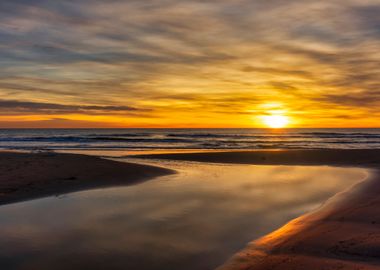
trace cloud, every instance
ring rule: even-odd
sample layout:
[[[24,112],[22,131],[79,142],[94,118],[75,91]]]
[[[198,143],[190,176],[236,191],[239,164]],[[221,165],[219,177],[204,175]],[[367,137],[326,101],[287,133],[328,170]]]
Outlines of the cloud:
[[[53,119],[43,120],[21,121],[16,120],[10,121],[0,121],[0,127],[5,128],[52,128],[50,127],[59,128],[81,128],[85,127],[92,128],[116,128],[123,127],[120,125],[116,125],[112,123],[99,122],[93,121],[86,121],[76,120],[61,118],[51,118]]]
[[[0,110],[2,114],[18,114],[23,113],[46,114],[79,114],[77,113],[86,114],[129,114],[135,112],[143,112],[148,110],[143,110],[128,106],[109,106],[87,105],[68,105],[52,103],[30,102],[26,101],[8,100],[0,100]]]
[[[150,116],[155,124],[158,117],[166,124],[198,118],[213,116],[233,122],[231,115],[245,115],[261,103],[280,102],[295,114],[318,114],[323,110],[326,117],[337,117],[343,113],[325,110],[333,105],[349,107],[360,115],[369,111],[375,111],[378,105],[380,68],[379,2],[375,0],[335,0],[327,1],[297,0],[236,0],[189,1],[171,0],[111,0],[107,1],[95,0],[60,1],[36,0],[16,0],[0,2],[0,98],[27,101],[43,100],[50,104],[77,104],[63,108],[30,108],[17,108],[17,113],[52,113],[109,114],[123,112],[138,112],[142,110],[116,110],[122,104],[133,104],[132,108],[152,108]],[[102,108],[91,109],[93,103]],[[175,114],[180,114],[175,122]]]

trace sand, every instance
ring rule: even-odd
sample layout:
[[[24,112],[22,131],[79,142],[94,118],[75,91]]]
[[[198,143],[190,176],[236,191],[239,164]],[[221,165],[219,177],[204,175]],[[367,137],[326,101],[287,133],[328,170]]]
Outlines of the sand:
[[[172,170],[151,166],[120,162],[98,158],[98,157],[73,154],[41,153],[37,154],[8,152],[0,152],[0,204],[5,204],[29,199],[62,194],[64,193],[94,188],[105,187],[119,185],[128,185],[133,184],[159,176],[174,173]]]
[[[210,152],[188,153],[170,153],[160,154],[138,155],[133,155],[133,157],[175,160],[197,161],[202,162],[232,163],[239,164],[275,165],[326,165],[343,166],[380,167],[380,149],[354,150],[320,149],[322,150],[268,150],[246,151]]]
[[[314,270],[336,269],[359,270],[380,269],[380,150],[285,150],[283,151],[221,152],[208,153],[140,155],[139,158],[151,158],[181,160],[209,162],[279,165],[320,165],[353,166],[369,168],[370,174],[368,178],[349,189],[336,195],[315,211],[290,222],[278,230],[260,239],[253,241],[243,250],[231,258],[217,270],[303,270],[307,269]]]
[[[249,269],[253,270],[280,269],[285,270],[318,269],[380,269],[380,150],[286,150],[282,151],[260,151],[183,153],[137,156],[133,157],[210,162],[273,165],[331,165],[369,168],[370,174],[368,179],[333,197],[320,208],[289,223],[275,232],[252,242],[217,270]],[[0,152],[0,204],[15,202],[28,199],[61,194],[74,191],[92,188],[133,184],[158,176],[174,173],[170,170],[151,166],[112,161],[86,155],[45,153],[36,154]]]

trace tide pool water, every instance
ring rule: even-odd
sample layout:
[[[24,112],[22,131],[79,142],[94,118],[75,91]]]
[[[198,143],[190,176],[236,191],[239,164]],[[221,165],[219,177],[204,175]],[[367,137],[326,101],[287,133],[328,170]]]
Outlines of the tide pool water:
[[[177,170],[178,174],[162,177],[132,186],[100,189],[85,191],[13,204],[0,206],[0,269],[45,270],[124,269],[133,270],[210,270],[220,265],[249,242],[278,228],[290,220],[318,207],[332,195],[347,188],[365,177],[367,172],[361,169],[347,168],[280,166],[222,165],[185,162],[157,162],[162,165]]]

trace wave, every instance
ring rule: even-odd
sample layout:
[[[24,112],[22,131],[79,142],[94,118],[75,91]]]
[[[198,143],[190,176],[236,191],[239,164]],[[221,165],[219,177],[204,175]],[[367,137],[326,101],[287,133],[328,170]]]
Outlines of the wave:
[[[161,136],[157,137],[153,136],[143,137],[105,136],[57,136],[35,137],[0,137],[0,142],[97,142],[95,141],[102,142],[154,142],[158,143],[162,142],[173,143],[190,143],[203,140],[210,141],[213,139],[219,143],[224,142],[249,143],[258,141],[265,142],[276,142],[283,141],[289,143],[296,142],[313,141],[313,139],[335,139],[335,141],[328,140],[324,140],[325,143],[330,143],[343,142],[352,139],[363,139],[358,142],[363,140],[368,143],[380,142],[380,134],[378,135],[350,135],[352,136],[345,135],[333,136],[329,133],[328,135],[309,137],[297,135],[297,136],[241,136],[237,135],[231,136],[227,135],[205,136],[201,136],[185,135],[173,137]],[[350,143],[356,143],[359,141],[347,141]],[[373,140],[369,141],[368,139],[379,139],[379,140]]]
[[[89,130],[85,131],[71,130],[30,130],[24,131],[0,130],[0,147],[10,149],[85,149],[259,149],[282,148],[290,149],[303,148],[380,148],[380,130],[357,130],[332,131],[328,130],[324,131],[316,130],[305,131],[305,130],[282,132],[272,132],[265,130],[253,131],[237,129],[235,130],[182,130],[178,131],[168,130],[154,130],[130,132],[123,130],[119,132],[114,130]]]

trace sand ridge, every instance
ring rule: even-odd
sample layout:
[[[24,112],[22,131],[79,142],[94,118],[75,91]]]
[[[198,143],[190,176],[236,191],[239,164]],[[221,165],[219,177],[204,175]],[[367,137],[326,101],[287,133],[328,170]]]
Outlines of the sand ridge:
[[[155,177],[174,173],[174,171],[157,167],[116,161],[104,159],[98,157],[74,154],[38,153],[34,154],[30,153],[4,152],[0,152],[0,204],[10,203],[29,199],[61,194],[81,190],[99,187],[134,184]]]

